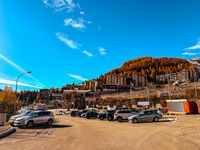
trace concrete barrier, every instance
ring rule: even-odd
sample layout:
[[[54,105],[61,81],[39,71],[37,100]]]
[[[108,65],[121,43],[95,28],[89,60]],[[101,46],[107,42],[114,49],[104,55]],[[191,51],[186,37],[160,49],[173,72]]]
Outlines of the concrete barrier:
[[[0,139],[1,139],[12,134],[16,132],[16,129],[12,127],[9,127],[8,129],[2,132],[0,132]]]

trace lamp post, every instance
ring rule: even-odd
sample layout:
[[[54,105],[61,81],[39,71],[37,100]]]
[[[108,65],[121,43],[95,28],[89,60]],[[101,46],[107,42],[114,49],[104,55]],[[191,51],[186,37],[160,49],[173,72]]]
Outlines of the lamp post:
[[[147,107],[150,107],[150,95],[148,85],[144,88],[146,88],[147,96],[148,96],[148,100],[149,106]]]
[[[29,71],[28,72],[24,72],[19,75],[16,80],[16,85],[15,92],[17,96],[17,94],[18,82],[20,77],[26,74],[31,74],[33,72]],[[14,101],[14,116],[16,113],[16,105]]]

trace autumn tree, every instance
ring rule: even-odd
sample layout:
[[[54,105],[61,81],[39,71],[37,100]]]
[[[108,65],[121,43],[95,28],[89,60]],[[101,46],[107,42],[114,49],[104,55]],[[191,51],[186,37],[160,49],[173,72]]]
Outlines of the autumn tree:
[[[4,90],[0,92],[0,112],[5,113],[12,114],[14,110],[14,105],[18,106],[16,105],[18,105],[18,100],[17,100],[15,92],[13,92],[11,88],[7,87],[6,86]]]

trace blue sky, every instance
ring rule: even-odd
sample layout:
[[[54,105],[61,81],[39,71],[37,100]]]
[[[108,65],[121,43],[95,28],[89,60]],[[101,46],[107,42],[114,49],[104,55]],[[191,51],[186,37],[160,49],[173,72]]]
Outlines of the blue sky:
[[[15,1],[11,0],[0,0],[0,88],[6,85],[13,86],[18,75],[22,72],[32,70],[32,75],[24,75],[20,80],[20,84],[19,89],[29,89],[34,90],[40,88],[60,87],[73,82],[78,83],[88,79],[93,79],[105,73],[114,68],[121,66],[124,61],[144,56],[163,57],[163,56],[172,57],[181,57],[189,59],[200,56],[200,0],[95,0],[19,0]]]

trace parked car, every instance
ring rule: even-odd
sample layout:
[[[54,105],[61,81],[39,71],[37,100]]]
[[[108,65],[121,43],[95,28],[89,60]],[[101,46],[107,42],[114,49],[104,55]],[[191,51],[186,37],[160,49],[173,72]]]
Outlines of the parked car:
[[[49,126],[52,126],[54,120],[54,116],[52,112],[48,111],[39,110],[37,111],[33,111],[28,114],[24,116],[18,117],[14,122],[14,126],[21,127],[25,126],[29,128],[31,128],[35,125],[45,124]]]
[[[75,110],[71,112],[71,116],[73,117],[77,117],[75,116],[81,117],[82,114],[88,112],[90,110],[83,110],[81,111]]]
[[[82,114],[81,117],[89,119],[92,118],[97,118],[98,114],[98,112],[96,111],[89,111],[87,112]]]
[[[121,109],[123,110],[119,110],[114,113],[114,119],[120,121],[118,122],[122,122],[124,120],[128,120],[128,116],[129,117],[133,115],[138,113],[137,112],[129,110],[125,110]]]
[[[30,113],[31,112],[33,111],[29,109],[26,109],[24,110],[20,113],[16,115],[10,117],[9,121],[8,122],[12,127],[14,125],[14,121],[19,117],[22,117]]]
[[[108,110],[105,112],[99,113],[98,118],[101,120],[108,119],[106,120],[112,121],[114,117],[114,112],[115,114],[116,110]]]
[[[79,116],[80,118],[81,112],[77,110],[73,110],[71,113],[71,116],[74,117]]]
[[[163,113],[158,109],[148,109],[154,111],[154,113],[155,113],[159,114],[159,118],[160,120],[163,116]]]
[[[104,112],[100,112],[97,117],[98,118],[101,120],[104,120],[106,117],[106,111],[102,111]]]
[[[117,110],[108,110],[106,116],[106,117],[108,121],[112,121],[114,119],[114,115],[116,111]]]
[[[161,116],[161,114],[157,111],[154,109],[150,110],[146,110],[138,114],[135,114],[131,116],[128,118],[129,122],[135,123],[142,122],[151,122],[155,121],[153,122],[158,122]]]

